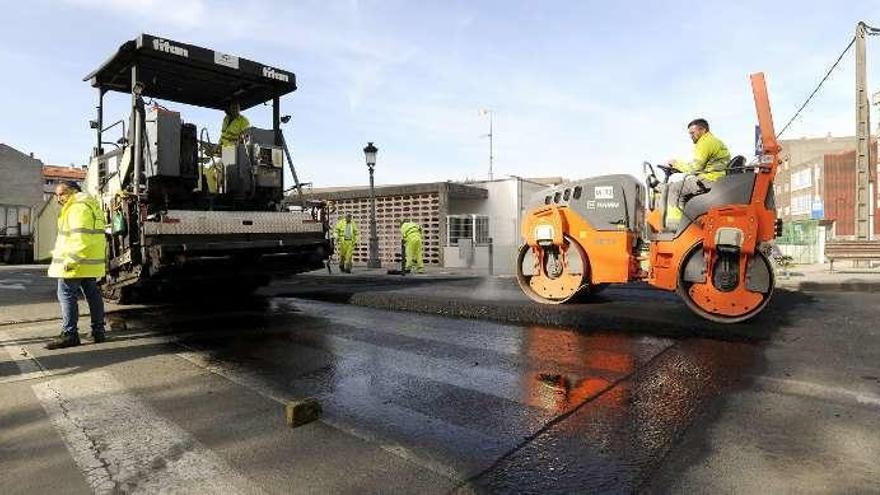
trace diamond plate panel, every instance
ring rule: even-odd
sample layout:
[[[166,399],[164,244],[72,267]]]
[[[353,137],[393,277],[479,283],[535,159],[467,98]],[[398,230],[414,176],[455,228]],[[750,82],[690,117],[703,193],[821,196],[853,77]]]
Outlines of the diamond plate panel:
[[[307,212],[249,212],[195,211],[169,210],[161,221],[147,221],[144,225],[145,235],[191,235],[236,234],[295,233],[322,233],[322,223],[313,221]]]

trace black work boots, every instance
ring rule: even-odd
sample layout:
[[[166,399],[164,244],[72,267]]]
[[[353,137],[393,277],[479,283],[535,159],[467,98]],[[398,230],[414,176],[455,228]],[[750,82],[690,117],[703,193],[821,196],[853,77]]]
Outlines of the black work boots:
[[[45,348],[51,350],[55,349],[59,349],[77,346],[81,344],[80,340],[78,335],[71,336],[67,334],[62,334],[55,338],[46,345]]]
[[[81,341],[78,334],[74,336],[70,336],[66,334],[62,334],[55,338],[46,345],[45,348],[50,350],[67,348],[81,345]],[[92,333],[92,339],[94,343],[101,343],[106,342],[107,338],[105,333]]]

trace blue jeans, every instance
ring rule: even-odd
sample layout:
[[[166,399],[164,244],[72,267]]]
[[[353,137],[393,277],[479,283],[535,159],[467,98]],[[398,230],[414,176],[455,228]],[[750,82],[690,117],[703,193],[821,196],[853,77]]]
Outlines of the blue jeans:
[[[62,320],[62,332],[65,337],[78,337],[78,330],[77,326],[79,317],[78,306],[78,300],[80,293],[84,295],[89,307],[91,318],[91,327],[92,335],[103,335],[105,331],[104,314],[104,305],[95,278],[58,278],[57,295],[61,306]]]

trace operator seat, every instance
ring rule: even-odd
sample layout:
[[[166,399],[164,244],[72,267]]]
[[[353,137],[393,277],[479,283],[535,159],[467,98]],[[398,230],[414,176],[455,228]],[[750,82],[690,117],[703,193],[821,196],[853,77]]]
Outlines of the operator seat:
[[[730,160],[725,170],[727,175],[742,173],[745,171],[744,167],[747,160],[742,155],[738,155]],[[685,204],[694,197],[708,193],[711,189],[710,188],[702,187],[700,191],[684,196],[684,202]],[[722,179],[725,177],[721,177],[716,183]]]
[[[729,174],[717,180],[708,192],[692,197],[684,206],[683,216],[681,225],[685,226],[714,207],[729,205],[746,205],[750,203],[756,177],[754,173],[743,173],[742,166],[738,172]]]
[[[728,167],[728,174],[713,183],[712,188],[689,196],[686,200],[681,220],[669,230],[665,230],[657,236],[657,240],[672,240],[682,234],[691,223],[714,207],[726,205],[741,204],[748,204],[751,200],[755,179],[755,173],[745,173],[745,157],[737,156],[730,161]],[[772,201],[772,188],[768,194],[768,201]]]
[[[745,168],[746,162],[745,157],[741,155],[737,155],[728,163],[727,168],[727,174],[743,173],[747,170]]]

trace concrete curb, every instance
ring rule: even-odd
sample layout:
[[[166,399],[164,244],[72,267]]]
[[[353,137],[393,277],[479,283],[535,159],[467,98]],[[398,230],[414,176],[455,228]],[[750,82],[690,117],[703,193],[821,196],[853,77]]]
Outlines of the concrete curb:
[[[777,288],[781,288],[798,291],[817,292],[854,292],[873,293],[880,292],[880,280],[872,281],[857,279],[853,280],[835,281],[815,281],[805,280],[801,281],[785,280],[781,280],[777,282]]]
[[[0,327],[14,326],[50,322],[61,321],[61,315],[49,317],[40,317],[17,320],[0,320]],[[144,310],[154,309],[159,306],[154,307],[143,305],[133,305],[128,306],[105,309],[105,317],[119,313],[126,313]],[[80,320],[83,320],[90,315],[90,311],[84,311],[79,313]]]

